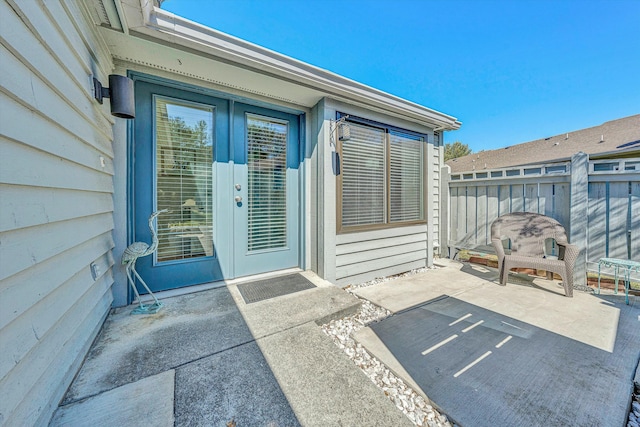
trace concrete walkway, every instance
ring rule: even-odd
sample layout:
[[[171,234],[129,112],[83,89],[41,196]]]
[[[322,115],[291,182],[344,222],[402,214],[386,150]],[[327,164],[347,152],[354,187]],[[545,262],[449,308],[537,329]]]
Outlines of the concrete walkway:
[[[360,304],[356,298],[309,272],[303,273],[317,288],[251,304],[245,304],[236,285],[164,299],[166,307],[154,316],[130,316],[131,307],[115,310],[108,318],[88,357],[51,422],[51,426],[70,425],[132,426],[143,424],[157,426],[207,425],[224,426],[233,419],[240,426],[399,426],[412,424],[321,330],[318,325],[356,312]],[[390,310],[397,315],[445,295],[608,352],[614,351],[620,308],[586,292],[575,292],[572,300],[563,296],[563,289],[557,282],[523,278],[505,287],[497,285],[495,270],[439,259],[441,268],[357,290],[358,295]],[[420,388],[371,328],[363,328],[355,337],[374,355],[414,387]],[[637,310],[638,297],[632,297],[631,310]],[[448,414],[455,421],[456,414]]]
[[[116,310],[108,318],[85,362],[52,420],[51,426],[135,426],[143,424],[157,426],[225,426],[233,420],[240,426],[399,426],[412,424],[321,330],[318,325],[356,312],[360,304],[356,298],[310,273],[301,273],[315,284],[316,288],[252,304],[245,304],[235,285],[187,295],[164,299],[165,307],[157,315],[129,316],[132,307]]]

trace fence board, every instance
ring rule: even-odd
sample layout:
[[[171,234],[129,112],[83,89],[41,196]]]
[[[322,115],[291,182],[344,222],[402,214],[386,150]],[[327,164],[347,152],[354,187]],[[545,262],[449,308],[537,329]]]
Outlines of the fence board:
[[[450,214],[450,231],[450,238],[452,241],[456,241],[458,237],[458,217],[459,219],[458,210],[458,187],[449,187],[450,195]]]
[[[640,262],[640,182],[631,182],[630,208],[631,212],[630,219],[630,251],[631,259]]]
[[[463,241],[466,233],[466,228],[467,214],[466,207],[467,203],[466,198],[466,188],[458,188],[458,208],[457,212],[458,217],[457,230],[457,241]]]
[[[568,232],[570,228],[570,217],[571,195],[570,183],[559,183],[555,185],[554,208],[554,214],[552,217],[560,222]]]
[[[477,231],[476,238],[476,244],[484,245],[490,242],[490,239],[487,238],[487,230],[488,226],[487,215],[487,188],[484,186],[478,186],[476,194],[477,205],[476,219],[477,217],[476,226]]]
[[[587,261],[596,262],[601,258],[606,257],[606,183],[589,183],[589,190],[588,230],[588,236]]]
[[[611,182],[609,185],[609,201],[608,218],[609,226],[608,241],[609,251],[608,256],[614,258],[628,259],[628,253],[627,239],[628,209],[629,194],[628,189],[628,182]]]
[[[476,245],[477,243],[476,237],[477,225],[477,218],[476,201],[477,187],[467,187],[466,212],[466,225],[465,229],[464,240],[467,245]]]
[[[526,212],[539,213],[538,198],[538,184],[525,184],[525,203],[524,207]]]
[[[511,212],[522,212],[524,209],[524,187],[521,183],[516,185],[511,185]]]
[[[500,216],[511,212],[510,185],[500,185],[499,188],[499,206],[498,215]]]
[[[554,217],[554,197],[553,193],[554,189],[554,184],[539,184],[539,213],[552,217]]]
[[[499,196],[498,198],[499,187],[494,185],[487,187],[487,223],[488,245],[491,241],[491,224],[498,218],[499,214]]]

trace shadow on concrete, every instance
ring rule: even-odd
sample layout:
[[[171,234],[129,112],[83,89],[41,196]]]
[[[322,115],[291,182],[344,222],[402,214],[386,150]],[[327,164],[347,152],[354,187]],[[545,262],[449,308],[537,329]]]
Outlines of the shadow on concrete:
[[[298,421],[228,289],[222,288],[167,299],[163,310],[152,316],[130,316],[131,306],[115,310],[107,319],[85,362],[68,391],[58,412],[64,411],[85,400],[123,386],[173,371],[175,384],[173,393],[169,396],[161,396],[172,402],[176,425],[225,425],[233,419],[239,425],[268,426],[272,425],[293,426],[299,425]],[[139,406],[146,396],[132,396],[133,404]],[[92,414],[95,420],[100,414]]]
[[[640,350],[639,308],[624,304],[624,299],[600,296],[603,303],[616,306],[620,313],[613,350],[609,352],[445,295],[404,311],[371,326],[373,330],[409,374],[439,408],[456,422],[466,426],[544,425],[621,425],[625,423],[632,387],[632,379],[638,365]]]

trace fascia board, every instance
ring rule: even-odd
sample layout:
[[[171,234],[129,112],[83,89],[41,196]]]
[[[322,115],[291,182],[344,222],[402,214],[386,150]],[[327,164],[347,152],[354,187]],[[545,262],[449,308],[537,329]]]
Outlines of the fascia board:
[[[127,15],[132,14],[134,19],[127,19],[131,33],[137,32],[172,45],[182,46],[212,56],[219,57],[227,61],[240,64],[261,73],[268,73],[326,93],[329,96],[363,104],[396,113],[420,122],[426,122],[444,130],[454,130],[459,128],[461,124],[456,118],[362,84],[322,69],[191,21],[150,5],[150,0],[123,0],[126,4],[123,8]],[[137,1],[142,3],[136,7],[132,5]]]

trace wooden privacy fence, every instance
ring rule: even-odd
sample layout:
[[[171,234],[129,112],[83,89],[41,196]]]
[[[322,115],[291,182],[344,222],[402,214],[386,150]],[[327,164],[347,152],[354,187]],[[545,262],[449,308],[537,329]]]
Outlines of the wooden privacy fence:
[[[457,249],[466,248],[491,249],[490,232],[491,224],[497,217],[506,213],[523,211],[540,213],[555,218],[568,230],[570,241],[585,249],[581,256],[582,270],[575,275],[584,278],[585,262],[596,263],[601,257],[612,257],[640,261],[640,157],[633,158],[602,160],[590,160],[586,154],[578,153],[569,161],[491,170],[481,170],[451,174],[448,166],[443,167],[442,180],[449,185],[441,203],[448,211],[449,221],[441,227],[441,242],[448,242],[448,247],[443,248],[443,255],[452,257]]]

